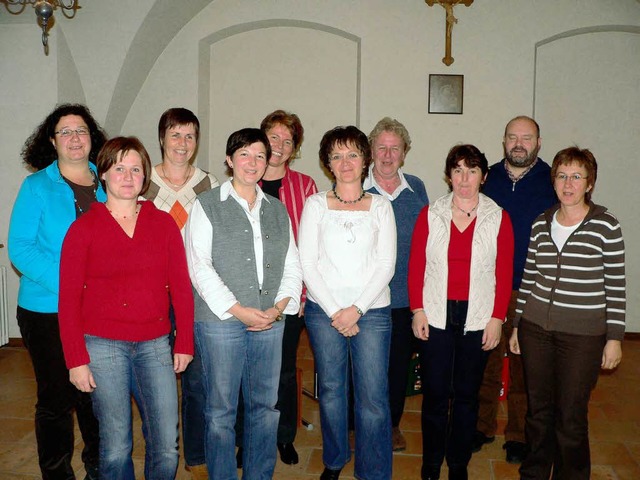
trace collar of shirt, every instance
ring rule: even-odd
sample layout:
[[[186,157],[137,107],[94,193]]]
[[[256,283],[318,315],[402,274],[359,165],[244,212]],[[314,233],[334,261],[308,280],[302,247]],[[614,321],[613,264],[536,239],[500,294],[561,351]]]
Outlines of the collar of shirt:
[[[221,201],[226,201],[230,197],[237,201],[247,214],[254,215],[254,212],[259,212],[260,210],[262,200],[269,202],[269,199],[265,195],[260,187],[256,184],[256,202],[253,209],[251,211],[249,208],[248,202],[240,196],[233,187],[232,182],[233,178],[231,178],[220,186],[220,197]]]
[[[373,171],[374,166],[373,161],[369,168],[369,173],[367,177],[363,183],[363,189],[368,190],[373,187],[382,195],[392,201],[396,199],[404,189],[409,189],[412,193],[413,190],[406,180],[401,168],[399,168],[397,172],[400,179],[400,183],[398,187],[390,194],[379,185],[374,176]]]

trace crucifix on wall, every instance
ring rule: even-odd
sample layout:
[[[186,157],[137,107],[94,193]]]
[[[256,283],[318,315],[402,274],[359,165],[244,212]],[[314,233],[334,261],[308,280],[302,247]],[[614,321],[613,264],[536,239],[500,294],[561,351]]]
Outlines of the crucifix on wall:
[[[446,14],[446,30],[445,57],[443,57],[442,62],[449,67],[454,62],[454,58],[451,55],[451,42],[453,26],[458,20],[453,13],[453,7],[459,4],[463,4],[468,7],[472,4],[474,0],[425,0],[428,6],[433,6],[434,4],[438,4],[445,8]]]

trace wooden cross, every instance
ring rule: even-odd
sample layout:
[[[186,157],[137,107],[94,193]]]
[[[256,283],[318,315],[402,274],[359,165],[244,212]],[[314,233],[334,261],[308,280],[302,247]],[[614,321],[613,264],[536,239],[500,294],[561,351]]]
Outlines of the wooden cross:
[[[434,4],[438,4],[445,8],[446,14],[446,32],[445,57],[443,57],[442,62],[449,67],[454,62],[454,58],[451,55],[451,41],[453,25],[458,22],[453,13],[453,7],[459,4],[463,4],[468,7],[472,4],[474,0],[425,0],[428,6],[433,6]]]

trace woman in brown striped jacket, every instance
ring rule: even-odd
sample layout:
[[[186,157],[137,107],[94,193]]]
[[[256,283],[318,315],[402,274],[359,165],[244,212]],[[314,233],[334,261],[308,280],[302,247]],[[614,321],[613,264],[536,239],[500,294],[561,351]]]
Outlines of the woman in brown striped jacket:
[[[513,335],[510,341],[511,351],[522,355],[528,402],[525,432],[529,449],[520,469],[521,479],[548,479],[553,468],[554,478],[577,480],[590,478],[590,457],[588,435],[588,406],[590,394],[597,381],[600,368],[613,369],[619,364],[622,356],[621,347],[625,326],[625,258],[622,232],[616,217],[605,208],[590,201],[597,174],[597,163],[591,151],[570,147],[559,152],[554,159],[551,172],[553,184],[560,203],[539,216],[533,224],[525,270],[519,294]]]

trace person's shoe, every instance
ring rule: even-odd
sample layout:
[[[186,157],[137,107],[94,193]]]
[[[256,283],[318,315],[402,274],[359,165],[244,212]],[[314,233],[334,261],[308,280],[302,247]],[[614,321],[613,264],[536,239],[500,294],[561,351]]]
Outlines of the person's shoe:
[[[243,467],[243,447],[238,447],[238,449],[236,455],[236,459],[237,469],[242,469]]]
[[[279,452],[281,461],[286,464],[291,465],[298,464],[299,460],[298,454],[294,447],[293,443],[278,443],[277,445]]]
[[[338,480],[342,469],[334,470],[327,468],[326,467],[321,475],[320,480]]]
[[[201,465],[186,466],[189,471],[190,471],[192,480],[209,480],[207,467],[206,464],[199,464]]]
[[[392,432],[392,451],[402,451],[406,450],[407,444],[406,440],[401,430],[397,427],[393,427]]]
[[[514,441],[508,441],[503,445],[503,449],[506,450],[506,461],[511,464],[521,464],[526,454],[527,447],[525,443]]]
[[[473,437],[472,446],[472,453],[476,453],[480,451],[485,444],[489,444],[495,441],[495,436],[489,436],[491,437],[485,435],[481,432],[476,430]]]
[[[449,470],[448,479],[451,480],[468,480],[468,474],[466,466],[457,466],[449,466]]]
[[[86,477],[85,475],[84,480],[97,480],[99,479],[99,475],[98,466],[96,465],[85,465]]]
[[[421,469],[421,480],[440,480],[440,467],[438,466],[427,465],[423,465]]]

